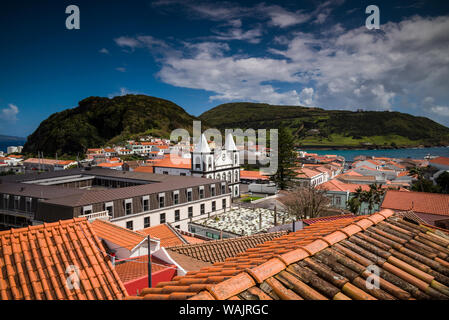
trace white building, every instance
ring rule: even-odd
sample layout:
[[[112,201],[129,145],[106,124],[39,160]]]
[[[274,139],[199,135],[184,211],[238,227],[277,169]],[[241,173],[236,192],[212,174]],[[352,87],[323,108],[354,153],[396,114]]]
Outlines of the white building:
[[[227,135],[224,148],[211,150],[205,136],[203,134],[191,153],[191,168],[192,176],[198,176],[213,179],[226,180],[230,191],[233,197],[239,197],[240,193],[239,187],[240,179],[240,174],[239,153],[235,145],[232,134]]]
[[[21,153],[23,148],[23,146],[8,146],[7,149],[7,154],[16,153]]]

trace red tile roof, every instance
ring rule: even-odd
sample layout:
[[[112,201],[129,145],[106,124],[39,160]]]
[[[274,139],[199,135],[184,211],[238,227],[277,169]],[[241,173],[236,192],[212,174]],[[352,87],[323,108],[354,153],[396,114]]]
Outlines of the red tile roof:
[[[369,191],[370,188],[369,185],[365,184],[364,185],[345,183],[336,179],[334,179],[324,183],[319,186],[320,189],[325,189],[331,191],[348,191],[352,193],[356,192],[356,188],[357,189],[360,187],[363,191]]]
[[[72,160],[62,160],[60,161],[59,161],[55,164],[62,165],[68,165],[74,163],[76,163],[76,161]]]
[[[134,169],[135,172],[139,172],[154,173],[154,168],[151,164],[151,166],[145,165],[147,166],[140,166]]]
[[[29,158],[25,160],[24,163],[37,164],[41,163],[39,164],[53,165],[57,163],[58,161],[59,160],[51,159],[43,159],[33,158]]]
[[[168,247],[175,246],[188,243],[187,241],[173,229],[166,224],[161,224],[156,226],[144,229],[137,231],[141,234],[145,235],[149,235],[153,238],[156,238],[160,240],[160,247]]]
[[[117,273],[124,284],[128,282],[143,278],[148,276],[148,256],[142,256],[121,260],[116,262],[115,267]],[[153,275],[163,270],[169,269],[176,269],[176,266],[167,263],[161,260],[156,257],[152,256],[151,260],[152,264],[151,269]]]
[[[297,173],[297,178],[312,178],[318,175],[322,174],[322,172],[317,171],[313,169],[307,168],[301,168],[294,171]]]
[[[142,293],[146,299],[173,299],[179,297],[176,295],[170,295],[160,296],[160,288],[166,286],[173,288],[173,292],[182,292],[187,294],[187,298],[202,290],[200,286],[194,286],[194,284],[210,285],[218,283],[228,279],[246,269],[257,266],[276,256],[296,249],[311,242],[317,237],[324,236],[349,224],[363,218],[361,217],[356,217],[327,222],[318,222],[299,231],[286,234],[282,236],[259,244],[226,259],[222,262],[216,262],[211,267],[203,268],[197,271],[189,272],[184,276],[180,277],[175,277],[171,282],[160,284],[155,288],[145,289]],[[190,286],[188,293],[183,291],[186,285]],[[176,290],[176,286],[181,286]]]
[[[206,242],[206,240],[200,239],[195,237],[184,235],[181,236],[190,244],[195,244],[202,243]]]
[[[131,250],[135,248],[140,243],[145,240],[145,236],[143,234],[121,227],[109,222],[99,219],[97,219],[91,223],[92,228],[95,232],[98,237],[125,248]]]
[[[261,175],[260,171],[255,171],[241,170],[240,173],[240,178],[243,179],[262,180],[268,180],[269,178],[268,176],[262,175]]]
[[[121,299],[127,296],[126,290],[108,258],[102,245],[87,220],[83,218],[78,218],[57,222],[0,232],[0,300],[54,300],[58,299],[71,300],[92,300]],[[65,273],[71,265],[79,268],[79,289],[70,290],[67,284],[67,278],[70,273]]]
[[[123,163],[101,163],[96,166],[101,167],[107,167],[105,168],[119,167],[123,165]]]
[[[350,218],[357,217],[353,214],[348,214],[344,215],[340,215],[328,216],[305,219],[301,220],[308,225],[310,225],[314,223],[325,221],[334,221],[334,220]]]
[[[188,158],[184,158],[176,156],[170,155],[161,160],[154,164],[154,167],[175,168],[190,169],[191,167],[191,159]]]
[[[257,264],[251,263],[254,258],[245,265],[242,260],[238,265],[243,268],[226,268],[216,264],[206,270],[188,274],[184,277],[175,277],[172,282],[160,283],[156,288],[144,289],[139,298],[151,299],[234,300],[305,300],[402,300],[427,299],[449,300],[449,234],[432,228],[408,222],[397,216],[390,210],[383,210],[379,213],[354,219],[345,225],[338,223],[343,220],[322,223],[322,231],[310,233],[310,229],[319,223],[297,232],[290,234],[284,239],[290,247],[286,251],[276,253]],[[280,238],[267,245],[272,252],[281,247],[284,241]],[[298,240],[304,232],[310,236],[308,241]],[[329,225],[337,223],[339,227],[331,229]],[[370,279],[378,279],[378,287],[373,283]],[[379,270],[377,277],[371,270]]]
[[[430,163],[438,164],[442,165],[449,166],[449,157],[443,157],[441,156],[430,160]]]
[[[385,209],[390,209],[398,211],[407,211],[411,210],[415,212],[439,215],[449,216],[449,194],[442,194],[419,192],[413,192],[409,191],[407,192],[391,190],[387,191],[381,207]]]

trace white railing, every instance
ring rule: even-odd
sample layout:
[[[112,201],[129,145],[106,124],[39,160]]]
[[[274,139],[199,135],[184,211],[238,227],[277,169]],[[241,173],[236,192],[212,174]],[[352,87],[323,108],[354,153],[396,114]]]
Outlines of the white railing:
[[[100,219],[109,221],[110,218],[109,213],[108,211],[102,211],[98,212],[88,214],[78,216],[80,217],[84,217],[90,222],[91,222],[97,219]]]

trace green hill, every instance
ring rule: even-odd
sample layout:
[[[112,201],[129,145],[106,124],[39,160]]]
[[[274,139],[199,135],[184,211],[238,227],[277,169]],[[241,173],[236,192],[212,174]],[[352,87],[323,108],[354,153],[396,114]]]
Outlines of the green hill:
[[[328,110],[295,106],[278,106],[266,104],[241,102],[222,104],[202,114],[199,118],[209,126],[221,129],[230,128],[254,129],[263,128],[277,128],[282,125],[287,126],[293,133],[299,145],[306,147],[346,147],[350,148],[361,147],[373,148],[378,147],[392,147],[449,145],[449,128],[424,117],[417,117],[400,112],[352,111]]]
[[[85,152],[87,148],[97,147],[120,142],[143,135],[151,135],[163,137],[169,137],[171,131],[177,128],[185,128],[191,132],[192,122],[196,118],[186,113],[184,109],[172,102],[163,99],[141,95],[128,95],[115,97],[111,99],[102,97],[90,97],[80,101],[77,107],[53,114],[41,123],[35,132],[29,136],[24,147],[24,152],[34,154],[41,150],[47,156],[54,156],[56,152],[60,155],[74,155]]]
[[[299,145],[310,147],[346,148],[365,147],[389,147],[449,145],[449,128],[435,122],[427,118],[396,112],[355,112],[293,106],[277,106],[253,103],[228,103],[216,107],[202,114],[199,118],[202,122],[203,129],[210,127],[222,129],[231,128],[253,129],[266,128],[278,128],[282,125],[287,126],[293,133]],[[172,130],[183,127],[191,133],[193,120],[199,119],[190,115],[181,107],[167,100],[143,95],[127,95],[112,98],[90,97],[80,101],[77,107],[53,114],[41,123],[34,133],[29,136],[24,147],[24,152],[36,154],[38,150],[51,157],[58,153],[58,156],[82,154],[86,149],[120,143],[144,135],[150,135],[168,138]]]

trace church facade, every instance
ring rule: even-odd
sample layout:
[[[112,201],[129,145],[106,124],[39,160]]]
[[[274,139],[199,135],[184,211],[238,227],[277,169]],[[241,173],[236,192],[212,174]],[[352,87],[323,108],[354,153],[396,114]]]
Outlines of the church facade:
[[[225,146],[219,149],[218,148],[211,150],[207,141],[203,134],[191,153],[191,175],[195,176],[223,180],[227,181],[229,190],[233,198],[241,196],[239,187],[240,179],[240,172],[239,153],[235,145],[232,134],[228,134],[225,141]]]

